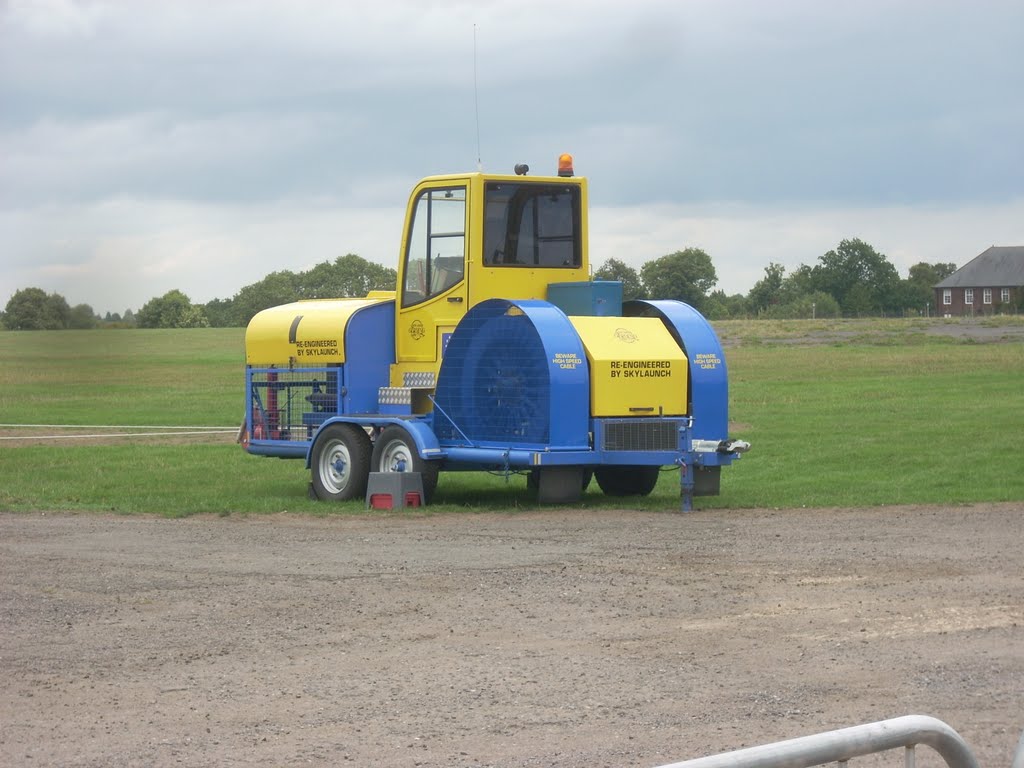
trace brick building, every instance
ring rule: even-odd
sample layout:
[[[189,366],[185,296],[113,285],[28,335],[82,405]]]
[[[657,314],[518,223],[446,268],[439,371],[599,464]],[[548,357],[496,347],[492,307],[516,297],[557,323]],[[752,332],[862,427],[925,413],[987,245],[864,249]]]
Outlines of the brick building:
[[[1024,300],[1024,246],[998,247],[993,245],[934,287],[936,314],[940,316],[967,316],[1017,311]]]

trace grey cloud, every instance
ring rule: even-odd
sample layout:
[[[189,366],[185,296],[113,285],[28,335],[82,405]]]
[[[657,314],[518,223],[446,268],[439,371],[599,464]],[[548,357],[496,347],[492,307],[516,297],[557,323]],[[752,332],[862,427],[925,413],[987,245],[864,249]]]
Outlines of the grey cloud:
[[[538,23],[511,4],[382,4],[376,9],[345,3],[187,3],[90,5],[58,26],[60,34],[17,35],[18,23],[4,23],[13,40],[3,56],[4,148],[20,178],[39,165],[41,194],[73,195],[77,174],[84,197],[123,193],[203,199],[259,199],[296,193],[337,194],[346,181],[407,168],[435,172],[469,167],[442,164],[475,155],[470,39],[473,17],[480,16],[480,102],[485,158],[505,166],[528,154],[576,149],[590,156],[592,173],[606,175],[618,203],[679,199],[888,201],[1002,199],[1016,190],[1022,150],[1016,138],[1024,117],[1007,94],[1020,92],[1022,64],[1010,32],[1023,14],[1009,5],[960,6],[871,4],[854,7],[806,3],[639,3],[628,10],[601,4],[590,15],[571,8]],[[27,152],[11,133],[53,137],[52,153]],[[49,165],[59,164],[67,180],[49,187]],[[95,152],[87,141],[107,134],[112,142]],[[133,136],[119,136],[118,126],[143,125]]]
[[[973,3],[865,0],[856,4],[790,0],[715,0],[561,3],[521,0],[381,3],[265,0],[155,3],[50,1],[0,4],[0,220],[6,246],[43,262],[108,264],[96,255],[111,241],[149,250],[154,263],[168,264],[231,234],[216,212],[231,209],[230,226],[279,207],[293,212],[315,200],[321,249],[330,234],[338,236],[338,252],[354,249],[349,234],[328,228],[329,210],[401,207],[414,180],[433,173],[472,170],[476,163],[476,100],[485,169],[506,172],[518,161],[550,173],[560,151],[577,155],[577,172],[591,176],[594,205],[633,211],[649,207],[671,218],[681,209],[735,204],[812,211],[825,206],[879,210],[885,206],[985,206],[1019,199],[1024,158],[1024,58],[1018,42],[1024,11],[1019,1]],[[173,222],[174,239],[148,237],[168,225],[167,206],[179,204],[197,213]],[[392,231],[365,245],[389,264],[398,234]],[[143,217],[137,228],[101,212],[121,205]],[[63,234],[54,210],[75,210],[76,226]],[[477,24],[477,94],[473,74],[473,24]]]

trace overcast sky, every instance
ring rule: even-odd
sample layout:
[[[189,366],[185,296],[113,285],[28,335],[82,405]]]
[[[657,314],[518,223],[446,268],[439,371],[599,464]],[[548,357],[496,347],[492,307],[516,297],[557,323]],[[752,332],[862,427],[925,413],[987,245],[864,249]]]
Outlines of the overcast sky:
[[[845,238],[860,237],[888,256],[903,276],[916,261],[965,263],[990,245],[1024,245],[1024,9],[1021,0],[944,2],[773,0],[378,2],[330,0],[150,1],[0,0],[0,308],[18,288],[35,286],[103,312],[123,312],[177,287],[197,303],[226,297],[275,270],[299,271],[349,252],[395,267],[407,192],[424,175],[476,169],[478,153],[474,84],[474,25],[479,113],[479,153],[486,171],[510,172],[515,162],[528,162],[534,172],[553,172],[559,152],[573,152],[577,173],[591,179],[590,254],[595,268],[612,256],[638,268],[646,261],[692,245],[709,252],[726,293],[747,293],[772,260],[790,269],[813,262]]]

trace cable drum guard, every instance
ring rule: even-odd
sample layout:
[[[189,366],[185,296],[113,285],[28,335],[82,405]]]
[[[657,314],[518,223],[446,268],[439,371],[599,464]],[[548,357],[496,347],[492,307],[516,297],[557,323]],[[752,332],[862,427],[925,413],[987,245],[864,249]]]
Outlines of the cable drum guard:
[[[466,314],[449,341],[439,374],[435,398],[438,407],[435,425],[439,440],[464,444],[466,439],[479,446],[585,448],[588,441],[589,370],[583,345],[565,314],[549,302],[534,300],[513,301],[494,299],[480,303]]]

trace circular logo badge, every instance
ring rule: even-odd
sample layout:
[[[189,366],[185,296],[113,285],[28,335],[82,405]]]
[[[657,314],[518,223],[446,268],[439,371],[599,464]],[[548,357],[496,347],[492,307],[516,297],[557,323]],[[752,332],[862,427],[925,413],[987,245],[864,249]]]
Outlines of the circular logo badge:
[[[614,333],[615,338],[623,342],[632,344],[638,342],[638,337],[630,330],[623,328],[618,328]]]
[[[410,325],[409,332],[413,339],[418,340],[422,339],[426,335],[424,326],[422,322],[417,320]]]

